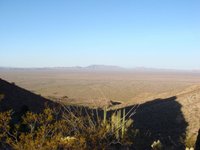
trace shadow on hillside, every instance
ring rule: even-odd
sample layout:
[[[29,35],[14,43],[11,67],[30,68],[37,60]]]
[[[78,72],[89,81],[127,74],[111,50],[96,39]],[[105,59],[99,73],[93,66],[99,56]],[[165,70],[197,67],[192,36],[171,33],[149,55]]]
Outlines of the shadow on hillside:
[[[12,109],[15,113],[22,113],[29,110],[29,111],[37,113],[42,112],[45,107],[48,106],[52,107],[60,105],[58,103],[51,101],[39,95],[33,93],[27,90],[15,85],[14,83],[10,83],[4,80],[0,79],[0,94],[4,95],[3,96],[3,98],[0,102],[0,112],[5,111]]]
[[[181,110],[181,104],[176,101],[176,97],[169,97],[171,98],[163,99],[156,99],[142,104],[137,108],[136,113],[132,118],[134,121],[133,126],[129,129],[128,133],[135,132],[136,132],[138,128],[138,134],[129,134],[131,135],[135,135],[132,137],[135,149],[137,149],[146,150],[151,149],[151,144],[155,141],[160,140],[164,147],[169,150],[173,149],[175,150],[184,149],[184,142],[185,138],[186,128],[188,124],[185,120]],[[133,106],[130,106],[125,108],[127,113]]]
[[[181,110],[181,104],[177,101],[176,101],[176,96],[164,99],[157,99],[138,105],[134,105],[125,107],[126,113],[130,112],[134,112],[136,108],[136,114],[131,117],[134,121],[133,125],[128,129],[128,134],[130,140],[131,138],[134,146],[129,149],[140,150],[150,150],[153,142],[159,140],[161,141],[164,150],[181,150],[185,149],[184,142],[185,142],[186,130],[188,123],[186,122]],[[83,116],[87,114],[87,113],[91,114],[92,112],[96,117],[96,110],[90,109],[86,107],[75,107],[67,106],[71,111],[76,112],[81,110]],[[103,118],[103,110],[98,108],[98,115]],[[111,116],[117,110],[112,110],[107,113],[107,117]],[[125,108],[120,108],[123,109]]]
[[[200,148],[200,130],[199,128],[198,134],[195,145],[195,150],[199,150]]]
[[[185,120],[183,115],[181,111],[181,104],[176,101],[176,97],[171,97],[166,99],[156,99],[142,104],[137,108],[136,113],[132,118],[134,121],[133,126],[129,129],[128,134],[133,140],[133,148],[131,149],[146,150],[151,149],[151,145],[155,140],[160,140],[161,142],[167,150],[175,150],[184,149],[184,144],[186,128],[188,124]],[[6,110],[13,109],[19,115],[17,116],[21,116],[28,110],[36,113],[40,112],[44,109],[46,105],[53,107],[61,106],[59,104],[54,102],[33,93],[1,79],[0,80],[0,94],[3,94],[4,96],[3,100],[0,101],[0,111],[4,111]],[[103,110],[101,109],[96,110],[90,109],[86,107],[79,107],[84,113],[82,114],[87,115],[87,113],[94,113],[98,112],[103,117]],[[125,107],[127,113],[134,107],[136,108],[136,105]],[[70,107],[69,105],[69,109],[75,112],[78,110],[74,107]],[[108,114],[112,114],[111,110]]]

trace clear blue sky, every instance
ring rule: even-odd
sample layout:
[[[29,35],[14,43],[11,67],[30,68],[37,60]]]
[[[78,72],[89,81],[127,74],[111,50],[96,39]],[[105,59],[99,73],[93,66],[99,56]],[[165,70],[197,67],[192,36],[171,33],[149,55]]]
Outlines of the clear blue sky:
[[[85,66],[95,64],[116,65],[126,67],[135,67],[140,66],[162,68],[193,69],[200,69],[200,0],[113,0],[31,0],[0,0],[0,66],[19,67],[42,67],[65,66]]]

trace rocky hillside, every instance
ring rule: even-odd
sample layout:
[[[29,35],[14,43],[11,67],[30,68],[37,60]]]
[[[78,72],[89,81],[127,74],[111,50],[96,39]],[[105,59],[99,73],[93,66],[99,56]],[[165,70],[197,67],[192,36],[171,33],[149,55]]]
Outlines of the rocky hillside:
[[[58,104],[43,97],[39,95],[37,95],[14,84],[15,83],[10,83],[4,80],[0,79],[0,93],[1,97],[0,106],[0,111],[10,110],[11,109],[16,112],[20,112],[23,109],[27,109],[33,112],[41,112],[45,106],[46,105],[51,106],[58,105]]]
[[[177,100],[182,106],[182,108],[181,109],[185,118],[185,119],[188,123],[187,132],[186,130],[187,136],[187,140],[192,142],[197,139],[196,138],[198,133],[198,131],[200,127],[200,86],[196,85],[197,86],[193,86],[186,89],[180,93],[177,94]]]

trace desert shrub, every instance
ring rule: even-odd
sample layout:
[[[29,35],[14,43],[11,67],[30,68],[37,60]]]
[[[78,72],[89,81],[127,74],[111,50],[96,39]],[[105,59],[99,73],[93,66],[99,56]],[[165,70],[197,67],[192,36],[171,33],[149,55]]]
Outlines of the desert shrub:
[[[47,150],[70,149],[109,149],[112,145],[116,143],[120,143],[121,145],[130,144],[130,139],[126,138],[127,129],[132,123],[132,121],[125,112],[125,110],[121,111],[117,111],[110,116],[112,117],[107,117],[107,110],[104,110],[104,116],[102,119],[98,114],[90,113],[86,110],[84,112],[80,110],[72,111],[66,107],[60,112],[47,108],[41,113],[37,113],[27,112],[21,119],[21,121],[15,124],[12,124],[12,115],[11,111],[0,113],[0,127],[1,149],[6,148],[4,149],[28,150],[26,149],[35,150]]]
[[[85,139],[86,147],[89,149],[98,149],[100,146],[103,150],[108,148],[112,145],[116,143],[120,143],[122,145],[130,145],[131,143],[131,139],[125,138],[128,137],[126,134],[128,130],[127,130],[133,122],[130,118],[135,112],[129,111],[131,112],[126,113],[124,108],[123,112],[122,114],[121,110],[116,111],[110,115],[108,117],[108,112],[106,108],[103,111],[103,118],[102,116],[98,114],[98,110],[96,110],[96,114],[94,111],[90,112],[87,111],[87,109],[81,110],[76,110],[75,113],[69,108],[65,107],[65,110],[69,113],[64,113],[63,118],[70,121],[68,121],[71,125],[71,131],[80,138]]]
[[[53,150],[60,149],[64,147],[71,149],[71,148],[76,149],[81,148],[83,144],[81,144],[82,140],[79,141],[79,139],[75,140],[67,140],[69,141],[64,140],[65,135],[64,134],[68,133],[67,124],[66,120],[61,119],[57,120],[56,116],[52,110],[48,108],[46,109],[45,109],[43,113],[37,114],[31,113],[33,112],[28,112],[22,117],[22,121],[19,123],[14,125],[10,125],[11,119],[11,114],[10,112],[0,113],[0,134],[1,142],[2,147],[10,147],[11,149],[22,150],[28,150],[26,149],[35,150]]]
[[[161,144],[160,140],[156,140],[158,141],[154,141],[151,146],[153,150],[162,150],[163,149],[162,142]]]
[[[185,140],[182,142],[185,143],[186,148],[187,147],[195,147],[195,144],[196,140],[195,142],[196,138],[195,140],[194,136],[189,137],[188,135]]]
[[[10,127],[9,124],[11,120],[11,111],[7,111],[7,112],[0,113],[0,140],[1,142],[5,140],[5,136],[8,134],[9,134]]]

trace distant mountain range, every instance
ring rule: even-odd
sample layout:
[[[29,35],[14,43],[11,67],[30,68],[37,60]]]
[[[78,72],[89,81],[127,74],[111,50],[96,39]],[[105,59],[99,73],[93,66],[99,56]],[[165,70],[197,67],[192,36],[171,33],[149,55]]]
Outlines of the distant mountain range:
[[[91,66],[82,67],[82,66],[64,67],[51,67],[31,68],[26,68],[8,67],[0,67],[0,70],[58,70],[81,71],[130,71],[152,72],[196,72],[200,73],[200,70],[188,70],[174,69],[150,68],[144,67],[126,68],[118,66],[106,65],[89,65]]]
[[[124,70],[126,69],[118,66],[114,66],[100,65],[91,65],[86,67],[83,69],[94,70]]]

